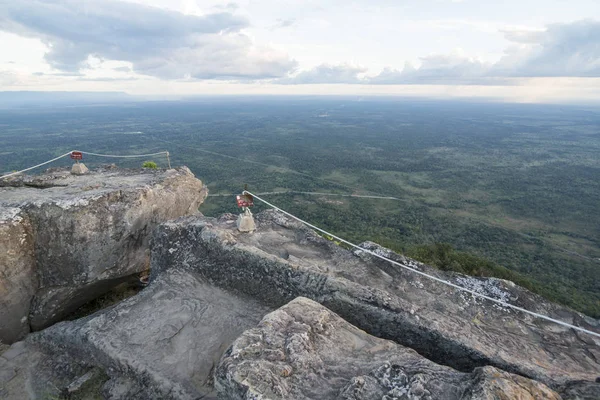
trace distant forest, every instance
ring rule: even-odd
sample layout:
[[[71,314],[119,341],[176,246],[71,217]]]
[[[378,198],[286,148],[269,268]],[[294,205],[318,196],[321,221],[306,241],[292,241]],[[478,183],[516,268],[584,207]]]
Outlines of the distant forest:
[[[255,192],[286,191],[393,195],[400,200],[380,200],[295,194],[273,195],[268,198],[282,208],[352,241],[371,240],[442,269],[510,279],[548,298],[600,319],[600,109],[566,106],[429,101],[393,98],[299,97],[219,97],[177,102],[126,102],[118,105],[22,108],[0,111],[0,173],[42,162],[74,148],[101,153],[129,154],[169,150],[173,165],[185,164],[208,185],[211,193],[240,193],[245,183]],[[207,215],[238,211],[232,197],[210,197],[200,210]],[[166,168],[166,159],[124,161],[85,157],[88,167],[112,161],[123,167],[141,167],[143,161],[153,161]],[[66,159],[56,165],[68,165]]]

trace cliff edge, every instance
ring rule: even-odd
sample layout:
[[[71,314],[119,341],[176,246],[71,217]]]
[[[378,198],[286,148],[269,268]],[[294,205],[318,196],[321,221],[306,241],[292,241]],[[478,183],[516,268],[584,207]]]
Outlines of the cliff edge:
[[[165,222],[155,229],[151,245],[151,275],[149,285],[135,296],[83,318],[59,323],[31,335],[0,355],[0,396],[11,399],[50,397],[126,399],[328,399],[366,400],[385,399],[599,399],[600,395],[600,342],[596,336],[573,330],[470,295],[385,262],[361,250],[348,250],[322,237],[301,224],[273,210],[255,214],[256,230],[251,233],[239,233],[233,213],[214,219],[196,214]],[[360,246],[434,276],[519,307],[523,307],[600,333],[597,320],[547,301],[508,281],[473,277],[439,271],[369,242]]]
[[[21,338],[31,330],[39,330],[60,320],[83,304],[95,298],[136,274],[149,268],[149,240],[153,230],[159,223],[182,216],[194,214],[207,195],[207,188],[185,167],[168,170],[129,170],[107,167],[91,171],[88,175],[76,176],[63,169],[55,169],[36,176],[24,176],[0,182],[0,300],[0,342],[11,343]]]

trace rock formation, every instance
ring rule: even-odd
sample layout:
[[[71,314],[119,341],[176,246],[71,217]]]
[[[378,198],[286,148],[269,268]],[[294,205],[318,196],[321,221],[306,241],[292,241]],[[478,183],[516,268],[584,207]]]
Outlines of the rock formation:
[[[38,369],[34,374],[48,376],[47,381],[38,383],[35,393],[49,392],[57,396],[62,393],[54,388],[76,380],[81,371],[86,372],[93,368],[100,368],[108,377],[102,389],[106,395],[116,396],[116,392],[120,392],[123,399],[146,399],[151,398],[196,399],[213,393],[212,373],[221,355],[227,348],[244,330],[255,326],[270,309],[249,298],[232,294],[205,283],[199,275],[177,269],[162,275],[136,296],[130,298],[107,310],[79,320],[62,322],[31,336],[33,342],[47,354],[51,356],[52,361]],[[77,365],[74,375],[57,377],[45,371],[68,371]],[[66,361],[61,359],[62,355],[67,355]]]
[[[152,242],[150,283],[141,293],[80,320],[61,322],[32,334],[0,356],[0,397],[10,400],[28,398],[187,399],[431,399],[600,399],[600,342],[596,336],[580,333],[473,297],[375,258],[363,251],[349,251],[276,212],[268,211],[255,215],[256,230],[251,233],[238,232],[235,215],[228,214],[216,219],[199,215],[182,217],[162,224],[155,230]],[[499,299],[599,332],[598,321],[546,301],[507,281],[471,277],[438,271],[370,242],[361,246],[425,272]],[[26,240],[36,240],[36,224],[40,214],[14,206],[4,213],[5,229],[13,229]],[[11,258],[25,266],[28,257],[38,259],[37,251],[22,251]],[[193,180],[185,171],[162,173],[177,181],[179,176]],[[162,180],[161,189],[169,186]]]
[[[536,399],[559,400],[560,396],[541,383],[489,367],[477,368],[473,373],[461,373],[451,368],[438,365],[424,358],[414,351],[387,340],[376,338],[355,327],[318,303],[305,298],[298,298],[263,318],[257,327],[243,333],[225,354],[215,373],[215,384],[221,397],[234,400],[253,399],[335,399],[358,400],[401,399],[425,400],[430,399],[463,400],[472,399]]]
[[[579,332],[505,308],[419,276],[363,253],[346,250],[319,236],[311,230],[277,213],[268,211],[256,215],[257,229],[252,235],[237,232],[234,215],[226,215],[219,219],[191,217],[163,224],[157,232],[152,257],[152,274],[159,274],[166,269],[183,267],[200,274],[210,282],[225,289],[246,294],[272,307],[279,307],[299,296],[315,300],[366,332],[411,348],[433,361],[463,371],[470,371],[478,367],[490,366],[537,380],[560,392],[577,383],[577,390],[585,391],[590,386],[600,394],[600,386],[594,382],[600,375],[600,341],[597,337]],[[441,272],[372,244],[364,245],[418,269],[519,306],[599,332],[597,321],[547,301],[507,281],[469,277],[459,274]]]
[[[166,171],[99,169],[84,176],[72,176],[68,170],[56,170],[34,177],[24,177],[2,182],[0,189],[0,293],[0,341],[11,343],[32,329],[41,329],[61,319],[76,308],[149,267],[149,239],[154,228],[158,223],[181,216],[195,213],[207,194],[206,188],[186,167]]]

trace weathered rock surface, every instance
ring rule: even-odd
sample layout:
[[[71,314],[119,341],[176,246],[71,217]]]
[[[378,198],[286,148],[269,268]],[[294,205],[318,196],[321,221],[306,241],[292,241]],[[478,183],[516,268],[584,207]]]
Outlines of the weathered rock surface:
[[[34,398],[30,382],[35,377],[31,375],[32,367],[38,364],[43,357],[41,353],[24,341],[15,343],[7,350],[0,354],[0,399],[9,400],[22,400],[30,398]]]
[[[488,301],[473,298],[463,293],[362,253],[348,251],[320,237],[310,230],[274,212],[256,214],[257,230],[251,234],[238,233],[233,214],[220,218],[190,217],[163,224],[156,234],[152,257],[152,275],[157,276],[166,269],[183,267],[198,273],[215,285],[249,295],[272,307],[279,307],[299,296],[311,298],[337,313],[344,319],[375,336],[391,340],[414,349],[431,360],[464,371],[471,371],[477,367],[491,366],[537,380],[564,394],[566,398],[588,398],[600,388],[595,381],[600,375],[600,344],[598,338],[498,306]],[[514,304],[598,332],[598,322],[573,311],[548,302],[509,282],[496,279],[476,279],[457,274],[446,274],[371,244],[366,245],[413,267]]]
[[[71,174],[78,175],[84,175],[88,173],[89,173],[89,169],[82,163],[76,163],[75,165],[74,163],[71,169]]]
[[[534,399],[559,400],[560,396],[541,383],[490,367],[477,368],[473,373],[461,373],[451,368],[438,365],[424,358],[414,351],[387,340],[374,337],[350,324],[320,304],[305,298],[298,298],[264,317],[257,327],[244,332],[226,352],[215,373],[215,385],[222,399],[346,399],[350,400],[409,399],[413,400],[440,399]]]
[[[24,336],[29,330],[28,317],[31,301],[38,287],[38,278],[35,266],[35,258],[32,235],[33,231],[30,220],[27,216],[23,215],[21,210],[17,208],[0,208],[0,342],[11,342]]]
[[[37,330],[56,322],[86,302],[96,297],[149,266],[149,239],[154,228],[160,222],[195,213],[207,194],[207,188],[184,167],[165,171],[98,169],[85,176],[73,176],[66,169],[56,170],[34,177],[21,177],[2,182],[0,189],[0,319],[0,341],[11,343],[20,338],[32,328]]]
[[[72,387],[90,370],[97,369],[107,377],[98,394],[111,399],[184,399],[214,398],[212,373],[222,354],[243,331],[256,325],[270,309],[249,298],[233,295],[208,284],[197,274],[178,269],[162,275],[138,294],[108,309],[76,321],[65,321],[39,332],[30,335],[28,340],[34,343],[50,359],[34,368],[33,375],[45,377],[33,389],[35,394],[48,393],[57,396]],[[63,371],[72,371],[69,376]]]

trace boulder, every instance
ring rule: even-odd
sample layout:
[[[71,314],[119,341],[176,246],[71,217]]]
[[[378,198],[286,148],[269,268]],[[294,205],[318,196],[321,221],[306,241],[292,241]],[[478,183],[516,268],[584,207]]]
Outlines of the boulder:
[[[76,163],[75,165],[74,163],[71,169],[71,174],[76,175],[84,175],[88,173],[89,173],[89,169],[82,163]]]
[[[254,220],[252,214],[249,209],[246,209],[244,213],[239,214],[236,222],[237,228],[240,232],[252,232],[256,229]]]
[[[281,307],[300,295],[315,300],[366,332],[413,349],[436,363],[467,372],[479,367],[491,366],[537,380],[558,391],[563,391],[576,385],[578,391],[591,393],[599,387],[595,381],[600,375],[600,341],[597,337],[566,328],[470,295],[375,258],[362,251],[351,251],[336,245],[300,224],[276,212],[268,211],[255,215],[256,229],[251,235],[237,231],[235,215],[226,215],[218,219],[195,216],[165,223],[156,232],[152,254],[152,277],[172,268],[184,268],[199,274],[212,283],[224,289],[246,294],[273,308]],[[454,273],[445,273],[366,242],[365,247],[398,260],[403,264],[512,304],[599,332],[597,321],[567,308],[549,302],[510,282],[497,279],[474,278]]]
[[[110,308],[79,320],[60,322],[42,331],[29,335],[28,341],[46,356],[47,362],[32,367],[31,375],[45,378],[32,385],[36,394],[47,393],[56,396],[78,385],[91,370],[100,370],[105,379],[99,390],[93,395],[114,399],[187,399],[210,398],[214,395],[212,379],[214,369],[223,353],[243,331],[255,326],[270,309],[249,298],[229,293],[206,283],[198,274],[177,269],[162,275],[138,294]],[[71,375],[65,377],[65,371],[72,371]]]
[[[174,170],[123,170],[112,168],[100,168],[84,176],[71,175],[67,169],[54,170],[35,177],[21,177],[3,181],[0,191],[0,305],[0,341],[10,343],[22,337],[29,329],[38,330],[60,320],[83,304],[93,299],[149,267],[149,239],[155,226],[164,221],[195,213],[207,194],[207,188],[185,167]]]
[[[534,399],[557,400],[562,397],[541,383],[491,367],[476,368],[473,373],[463,373],[427,360],[414,351],[390,341],[374,337],[350,324],[326,308],[308,298],[297,298],[288,304],[265,316],[257,326],[243,333],[226,352],[215,372],[215,384],[220,398],[235,400],[254,399],[294,399],[298,400],[319,399],[373,400],[386,399],[409,399],[416,400],[439,399],[454,400],[465,399]]]

